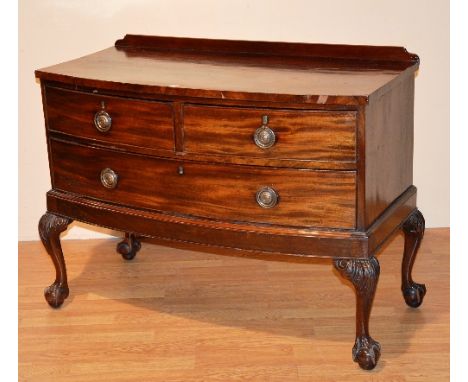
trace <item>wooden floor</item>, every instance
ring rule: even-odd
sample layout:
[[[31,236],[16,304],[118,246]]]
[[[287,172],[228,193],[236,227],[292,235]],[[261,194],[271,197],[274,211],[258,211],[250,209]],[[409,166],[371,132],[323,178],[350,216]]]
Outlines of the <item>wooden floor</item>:
[[[404,304],[400,291],[400,263],[404,240],[399,234],[380,254],[381,274],[371,318],[371,333],[382,345],[382,355],[378,366],[371,372],[362,371],[350,358],[354,337],[354,294],[350,286],[340,279],[329,261],[305,264],[266,261],[173,249],[146,243],[133,261],[125,262],[115,251],[116,240],[64,241],[63,246],[69,271],[70,297],[59,311],[49,308],[42,295],[44,287],[52,282],[54,275],[52,263],[39,242],[23,242],[19,244],[19,381],[71,382],[104,381],[108,382],[185,381],[449,381],[449,229],[427,230],[414,270],[414,280],[426,283],[428,293],[421,309],[411,309]]]

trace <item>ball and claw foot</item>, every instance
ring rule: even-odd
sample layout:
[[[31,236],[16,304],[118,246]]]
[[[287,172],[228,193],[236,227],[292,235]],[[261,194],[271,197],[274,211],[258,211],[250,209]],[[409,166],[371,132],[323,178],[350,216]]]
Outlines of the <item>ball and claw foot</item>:
[[[67,275],[65,262],[60,242],[60,234],[67,229],[67,227],[73,220],[47,211],[40,219],[38,227],[41,240],[54,265],[56,273],[56,277],[54,283],[46,288],[45,287],[44,294],[45,298],[49,305],[54,308],[60,307],[69,294],[69,290],[67,280]]]
[[[407,305],[413,308],[417,308],[422,304],[426,291],[425,285],[414,282],[412,278],[412,271],[416,256],[419,250],[421,242],[423,238],[425,229],[425,221],[422,213],[418,210],[414,210],[413,212],[402,225],[403,232],[405,237],[404,251],[402,263],[402,286],[401,288],[404,299]]]
[[[335,267],[340,273],[344,277],[353,283],[356,294],[356,337],[354,346],[352,352],[353,361],[357,362],[362,369],[369,370],[374,369],[380,357],[381,351],[380,344],[371,337],[369,333],[369,325],[370,313],[380,273],[380,266],[378,260],[373,256],[369,258],[359,259],[353,259],[339,258],[334,260]]]
[[[356,338],[356,341],[352,351],[353,360],[358,363],[361,368],[365,370],[370,370],[374,369],[380,357],[381,349],[380,344],[371,337],[362,336]]]
[[[121,242],[117,245],[117,252],[120,253],[125,260],[131,260],[135,257],[137,253],[141,248],[141,242],[135,238],[136,237],[132,234],[128,235],[126,235],[126,238]]]
[[[51,307],[56,308],[60,307],[69,294],[69,290],[68,286],[61,285],[57,283],[55,283],[44,289],[44,295],[46,300]]]
[[[424,297],[426,293],[426,288],[424,284],[420,284],[412,282],[414,283],[408,287],[407,287],[402,291],[403,293],[404,298],[407,305],[413,308],[417,308],[418,307],[422,304]]]

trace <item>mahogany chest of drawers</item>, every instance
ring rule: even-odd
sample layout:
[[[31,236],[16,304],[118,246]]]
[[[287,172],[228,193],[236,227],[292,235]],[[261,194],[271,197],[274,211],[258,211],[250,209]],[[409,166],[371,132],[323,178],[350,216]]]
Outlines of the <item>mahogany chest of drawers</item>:
[[[416,189],[412,183],[414,74],[419,64],[418,57],[399,47],[356,46],[194,39],[127,35],[113,47],[75,60],[36,71],[41,82],[52,188],[47,194],[47,211],[39,223],[40,236],[56,267],[56,281],[44,291],[47,302],[54,307],[60,306],[69,293],[65,264],[59,237],[73,219],[125,232],[125,237],[116,249],[127,259],[132,259],[140,248],[140,239],[150,237],[208,246],[232,249],[268,259],[284,258],[305,260],[320,257],[330,258],[341,275],[351,281],[356,291],[356,337],[352,358],[363,368],[372,369],[380,358],[381,345],[370,336],[368,326],[370,311],[380,271],[376,255],[383,243],[399,228],[405,233],[405,246],[402,263],[402,290],[406,303],[414,308],[420,305],[426,291],[425,286],[412,281],[411,271],[424,231],[424,219],[416,207]]]

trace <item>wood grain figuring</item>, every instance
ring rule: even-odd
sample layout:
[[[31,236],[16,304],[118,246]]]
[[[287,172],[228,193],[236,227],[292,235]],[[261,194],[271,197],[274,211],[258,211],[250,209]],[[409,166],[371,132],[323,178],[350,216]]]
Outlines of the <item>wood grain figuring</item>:
[[[386,209],[384,213],[379,216],[366,231],[366,233],[369,238],[368,249],[369,253],[376,253],[385,243],[386,238],[394,231],[401,227],[402,223],[416,210],[417,205],[416,201],[417,193],[416,187],[411,186],[401,195]]]
[[[69,216],[76,220],[126,232],[134,232],[142,236],[154,237],[167,240],[169,246],[179,242],[200,244],[206,247],[235,249],[240,254],[274,260],[279,258],[291,261],[307,261],[309,257],[319,257],[366,258],[376,253],[407,218],[415,208],[415,189],[410,189],[393,203],[382,217],[376,220],[367,232],[344,230],[333,230],[253,224],[196,218],[178,215],[173,216],[154,211],[149,211],[97,201],[83,196],[52,190],[47,193],[47,207],[48,211]]]
[[[96,382],[104,380],[116,382],[167,381],[209,382],[246,381],[304,382],[315,381],[343,381],[448,382],[450,374],[450,239],[449,229],[427,229],[414,269],[416,279],[424,280],[430,290],[422,310],[409,309],[402,301],[398,274],[404,243],[402,235],[395,236],[378,258],[382,269],[373,307],[370,328],[380,343],[383,351],[380,362],[373,371],[363,371],[350,360],[350,347],[354,337],[354,327],[351,323],[355,314],[353,288],[332,272],[331,260],[306,264],[255,260],[212,253],[169,248],[145,242],[134,260],[127,262],[114,252],[117,240],[63,240],[63,247],[67,260],[71,295],[59,311],[52,311],[42,300],[43,288],[54,276],[49,257],[39,241],[18,243],[18,369],[20,382]]]
[[[337,104],[352,105],[365,104],[369,96],[387,84],[401,73],[401,67],[394,69],[371,70],[367,67],[340,66],[333,68],[318,66],[314,64],[315,68],[276,67],[268,64],[254,65],[250,62],[227,61],[219,59],[219,55],[213,57],[205,55],[202,61],[190,57],[144,50],[122,51],[112,47],[84,57],[36,71],[36,76],[43,80],[109,90],[132,91],[139,93],[172,95],[176,96],[246,100],[296,102],[315,104]],[[415,64],[407,69],[412,72],[417,68]]]
[[[71,135],[107,143],[114,146],[125,145],[130,145],[162,150],[174,151],[174,125],[171,105],[167,103],[132,100],[95,94],[90,94],[48,87],[46,88],[47,124],[50,131],[58,131]],[[95,113],[101,110],[101,102],[105,102],[105,110],[112,117],[112,125],[109,131],[104,133],[97,130],[94,124]]]
[[[184,117],[185,151],[189,153],[208,154],[232,156],[245,156],[289,160],[297,159],[332,162],[336,161],[356,162],[356,129],[355,112],[334,112],[306,111],[302,112],[282,110],[227,108],[196,106],[189,106],[184,107]],[[268,126],[276,134],[276,142],[272,147],[265,149],[260,148],[254,143],[253,136],[255,132],[262,124],[263,115],[268,115]]]
[[[246,166],[222,166],[207,164],[148,158],[66,143],[59,141],[51,140],[54,184],[54,188],[126,205],[153,209],[175,213],[235,221],[246,221],[295,226],[353,228],[355,224],[355,172],[343,172],[257,168]],[[261,208],[256,202],[255,194],[263,186],[271,186],[280,194],[280,202],[276,207],[268,209]],[[108,190],[100,184],[100,172],[105,168],[110,168],[118,174],[119,180],[117,188]],[[180,165],[183,169],[183,175],[179,174]],[[297,181],[300,176],[301,182]]]
[[[111,48],[35,72],[41,82],[52,188],[47,194],[47,211],[40,223],[42,241],[54,261],[58,279],[46,292],[47,301],[57,308],[68,295],[68,284],[59,235],[71,219],[125,232],[125,238],[116,249],[127,260],[133,259],[143,239],[157,240],[171,246],[192,246],[249,257],[307,263],[316,258],[332,258],[337,271],[353,284],[356,294],[356,334],[352,358],[366,371],[376,367],[382,349],[374,337],[386,347],[377,330],[369,331],[371,310],[380,270],[376,255],[398,231],[403,230],[406,238],[401,268],[403,296],[410,307],[419,307],[426,293],[426,287],[413,281],[412,272],[424,229],[424,219],[416,204],[416,188],[412,183],[414,76],[420,58],[400,47],[387,47],[196,39],[127,35]],[[268,365],[277,366],[284,350],[268,349]],[[190,369],[207,363],[206,359],[182,361]],[[233,358],[220,356],[212,360],[218,368]],[[286,380],[280,372],[264,380]],[[110,132],[97,131],[111,119]],[[328,307],[337,296],[321,298]],[[314,367],[321,369],[328,360],[318,362]],[[402,339],[394,335],[400,352]],[[233,375],[227,373],[218,378],[224,381]],[[56,221],[58,229],[46,229]],[[235,354],[249,354],[236,348]],[[130,263],[139,263],[140,255]],[[92,119],[101,117],[101,124]]]
[[[70,216],[79,221],[121,231],[131,231],[143,236],[153,237],[166,240],[168,245],[174,245],[179,242],[196,244],[221,250],[224,248],[233,249],[238,253],[246,256],[277,259],[281,257],[290,261],[307,261],[307,257],[364,257],[368,255],[367,241],[364,234],[352,231],[307,229],[296,227],[289,227],[253,224],[213,220],[183,216],[173,216],[159,212],[146,210],[137,210],[133,208],[103,202],[73,194],[52,190],[47,193],[47,209],[52,212],[64,214]]]
[[[133,154],[139,154],[147,156],[181,160],[185,162],[205,162],[223,164],[245,165],[252,166],[287,168],[322,170],[356,170],[356,162],[339,162],[311,161],[307,160],[259,157],[218,155],[208,154],[200,154],[184,152],[181,139],[183,139],[183,131],[181,127],[175,132],[179,135],[175,138],[176,150],[172,151],[150,147],[143,147],[130,145],[123,143],[112,144],[111,147],[116,150],[126,152]],[[72,136],[71,135],[54,131],[49,133],[50,137],[57,140],[69,141],[84,145],[92,145],[95,147],[109,148],[110,144],[105,142]]]
[[[307,257],[324,257],[365,258],[376,254],[391,236],[415,209],[415,190],[409,190],[404,194],[365,232],[338,230],[308,229],[296,227],[254,225],[246,223],[230,222],[180,216],[172,216],[154,211],[144,211],[98,201],[77,195],[52,190],[47,193],[47,209],[52,212],[66,215],[83,222],[126,232],[131,231],[143,236],[155,237],[166,240],[171,246],[178,242],[200,244],[218,249],[227,248],[235,249],[240,253],[245,252],[245,256],[294,261],[307,261]]]
[[[369,105],[366,109],[365,136],[365,177],[366,181],[365,190],[366,205],[365,210],[365,222],[367,227],[383,212],[391,202],[413,184],[413,155],[414,135],[413,126],[414,92],[414,76],[406,76],[398,80],[392,91],[377,95],[371,98]]]
[[[360,99],[353,99],[354,101],[347,105],[344,100],[350,97],[332,96],[327,98],[321,97],[321,103],[315,103],[315,97],[303,98],[305,97],[297,97],[295,101],[288,96],[272,95],[263,95],[264,99],[249,99],[248,97],[235,99],[223,98],[200,98],[195,91],[192,95],[183,95],[171,94],[170,90],[160,93],[143,92],[139,86],[127,86],[119,90],[119,86],[107,84],[97,89],[95,85],[91,87],[82,85],[78,83],[74,84],[61,81],[43,79],[40,83],[45,84],[49,87],[53,87],[88,93],[98,90],[99,94],[120,97],[125,97],[142,100],[169,102],[177,103],[176,102],[217,106],[251,107],[266,108],[273,108],[297,110],[318,110],[341,111],[353,110],[367,104],[367,99],[360,103],[356,102]],[[385,85],[383,89],[388,88]]]
[[[337,66],[342,60],[346,63],[356,60],[356,65],[382,67],[394,67],[399,64],[402,69],[419,62],[418,56],[407,52],[405,48],[401,47],[325,44],[292,43],[264,41],[249,41],[170,37],[135,35],[128,34],[115,42],[115,47],[119,49],[140,49],[175,53],[179,52],[200,53],[214,53],[220,55],[249,55],[258,57],[272,57],[279,56],[283,58],[294,58],[323,59],[327,61],[334,60]]]

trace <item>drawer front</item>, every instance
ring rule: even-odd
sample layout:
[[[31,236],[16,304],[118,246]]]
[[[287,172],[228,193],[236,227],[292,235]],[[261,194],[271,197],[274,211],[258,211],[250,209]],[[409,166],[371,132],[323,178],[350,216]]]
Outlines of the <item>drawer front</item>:
[[[174,151],[173,113],[170,104],[157,102],[130,100],[121,98],[77,92],[55,88],[46,88],[46,106],[48,129],[63,132],[74,136],[107,142],[116,145],[122,144],[164,150]],[[106,120],[102,121],[100,125],[100,131],[95,124],[95,115],[103,111],[111,118],[109,131],[101,131],[107,129]]]
[[[188,105],[184,109],[184,151],[191,153],[235,156],[245,156],[278,159],[291,159],[338,162],[356,162],[356,111],[318,111],[254,109],[201,106]]]
[[[323,171],[288,169],[259,168],[251,166],[230,166],[155,158],[72,144],[52,139],[50,143],[51,149],[53,188],[88,196],[111,202],[173,213],[223,220],[264,223],[291,226],[314,227],[355,228],[356,175],[354,171]],[[111,169],[117,178],[115,189],[104,187],[100,180],[103,169]],[[259,203],[269,203],[268,196],[273,194],[260,194],[257,201],[257,192],[272,189],[278,198],[276,206],[269,208],[261,207]],[[104,181],[112,184],[113,173],[106,173]]]

